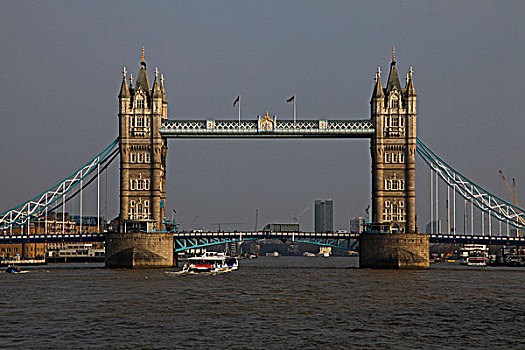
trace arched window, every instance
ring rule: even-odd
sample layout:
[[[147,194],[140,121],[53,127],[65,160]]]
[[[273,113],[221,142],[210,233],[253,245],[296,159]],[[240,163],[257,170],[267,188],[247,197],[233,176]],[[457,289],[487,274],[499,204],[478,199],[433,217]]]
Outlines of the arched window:
[[[393,190],[397,190],[398,188],[398,182],[395,180],[391,180],[392,184],[391,182],[391,189]]]

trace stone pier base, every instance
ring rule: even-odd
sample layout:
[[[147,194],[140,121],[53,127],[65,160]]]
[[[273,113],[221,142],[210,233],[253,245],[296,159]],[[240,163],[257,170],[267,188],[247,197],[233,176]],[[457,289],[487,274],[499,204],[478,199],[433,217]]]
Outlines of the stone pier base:
[[[423,234],[413,234],[399,233],[395,234],[381,233],[362,233],[360,236],[359,251],[360,268],[367,268],[402,269],[425,268],[429,268],[429,235]]]
[[[106,245],[105,266],[109,268],[157,268],[172,267],[174,264],[173,234],[169,233],[108,233],[106,236]]]

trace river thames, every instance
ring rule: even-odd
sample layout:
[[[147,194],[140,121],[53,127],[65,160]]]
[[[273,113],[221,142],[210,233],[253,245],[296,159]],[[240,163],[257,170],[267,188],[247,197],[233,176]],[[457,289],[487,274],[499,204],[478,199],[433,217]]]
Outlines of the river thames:
[[[401,349],[482,348],[525,349],[525,268],[475,268],[449,264],[436,264],[429,270],[379,270],[357,269],[357,258],[262,257],[254,260],[242,260],[239,271],[215,275],[178,275],[175,269],[131,270],[109,270],[98,264],[56,264],[32,268],[22,274],[0,273],[2,331],[0,335],[0,348],[40,349],[107,348],[175,349],[182,348],[207,349],[290,349],[397,348]]]

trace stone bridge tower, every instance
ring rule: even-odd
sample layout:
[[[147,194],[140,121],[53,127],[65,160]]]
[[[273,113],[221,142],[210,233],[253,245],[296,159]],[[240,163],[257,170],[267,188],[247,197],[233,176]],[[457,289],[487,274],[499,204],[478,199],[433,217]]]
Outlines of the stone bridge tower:
[[[407,75],[405,87],[401,88],[396,67],[395,57],[393,53],[388,80],[385,89],[381,83],[380,68],[376,74],[375,85],[371,100],[371,118],[374,123],[376,132],[371,141],[372,171],[372,223],[388,224],[391,231],[405,233],[416,233],[415,210],[415,164],[416,142],[417,97],[415,92],[411,69]]]
[[[376,74],[375,84],[371,100],[371,117],[376,131],[371,140],[372,174],[372,217],[371,232],[360,236],[360,267],[395,268],[428,268],[429,236],[417,234],[415,198],[415,160],[417,133],[417,101],[411,69],[407,75],[404,89],[400,84],[396,67],[395,54],[393,47],[389,74],[385,89],[382,85],[380,68]]]
[[[143,48],[140,69],[135,83],[130,73],[130,83],[128,87],[125,67],[119,97],[119,135],[120,157],[120,211],[118,231],[106,234],[106,254],[105,263],[107,267],[125,267],[129,268],[156,267],[173,267],[173,235],[164,231],[164,226],[166,190],[165,181],[167,142],[160,134],[161,122],[167,118],[167,101],[162,76],[159,81],[157,68],[152,88],[149,82]]]
[[[153,87],[150,87],[143,50],[141,65],[136,81],[133,86],[133,75],[130,76],[130,86],[128,87],[125,70],[119,97],[120,168],[120,231],[124,232],[133,230],[154,231],[164,230],[163,220],[165,216],[165,208],[166,190],[165,181],[167,141],[160,136],[161,121],[167,118],[167,101],[162,77],[159,82],[158,72],[156,68]]]

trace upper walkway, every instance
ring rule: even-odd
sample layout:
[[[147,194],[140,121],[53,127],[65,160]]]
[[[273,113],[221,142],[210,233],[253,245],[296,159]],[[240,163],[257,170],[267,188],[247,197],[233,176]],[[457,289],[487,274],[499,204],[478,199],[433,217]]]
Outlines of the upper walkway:
[[[278,120],[274,117],[267,115],[256,120],[244,120],[240,121],[228,120],[167,120],[162,122],[160,132],[163,137],[170,138],[230,138],[234,137],[245,138],[335,138],[339,137],[354,138],[370,138],[375,132],[372,120]]]

